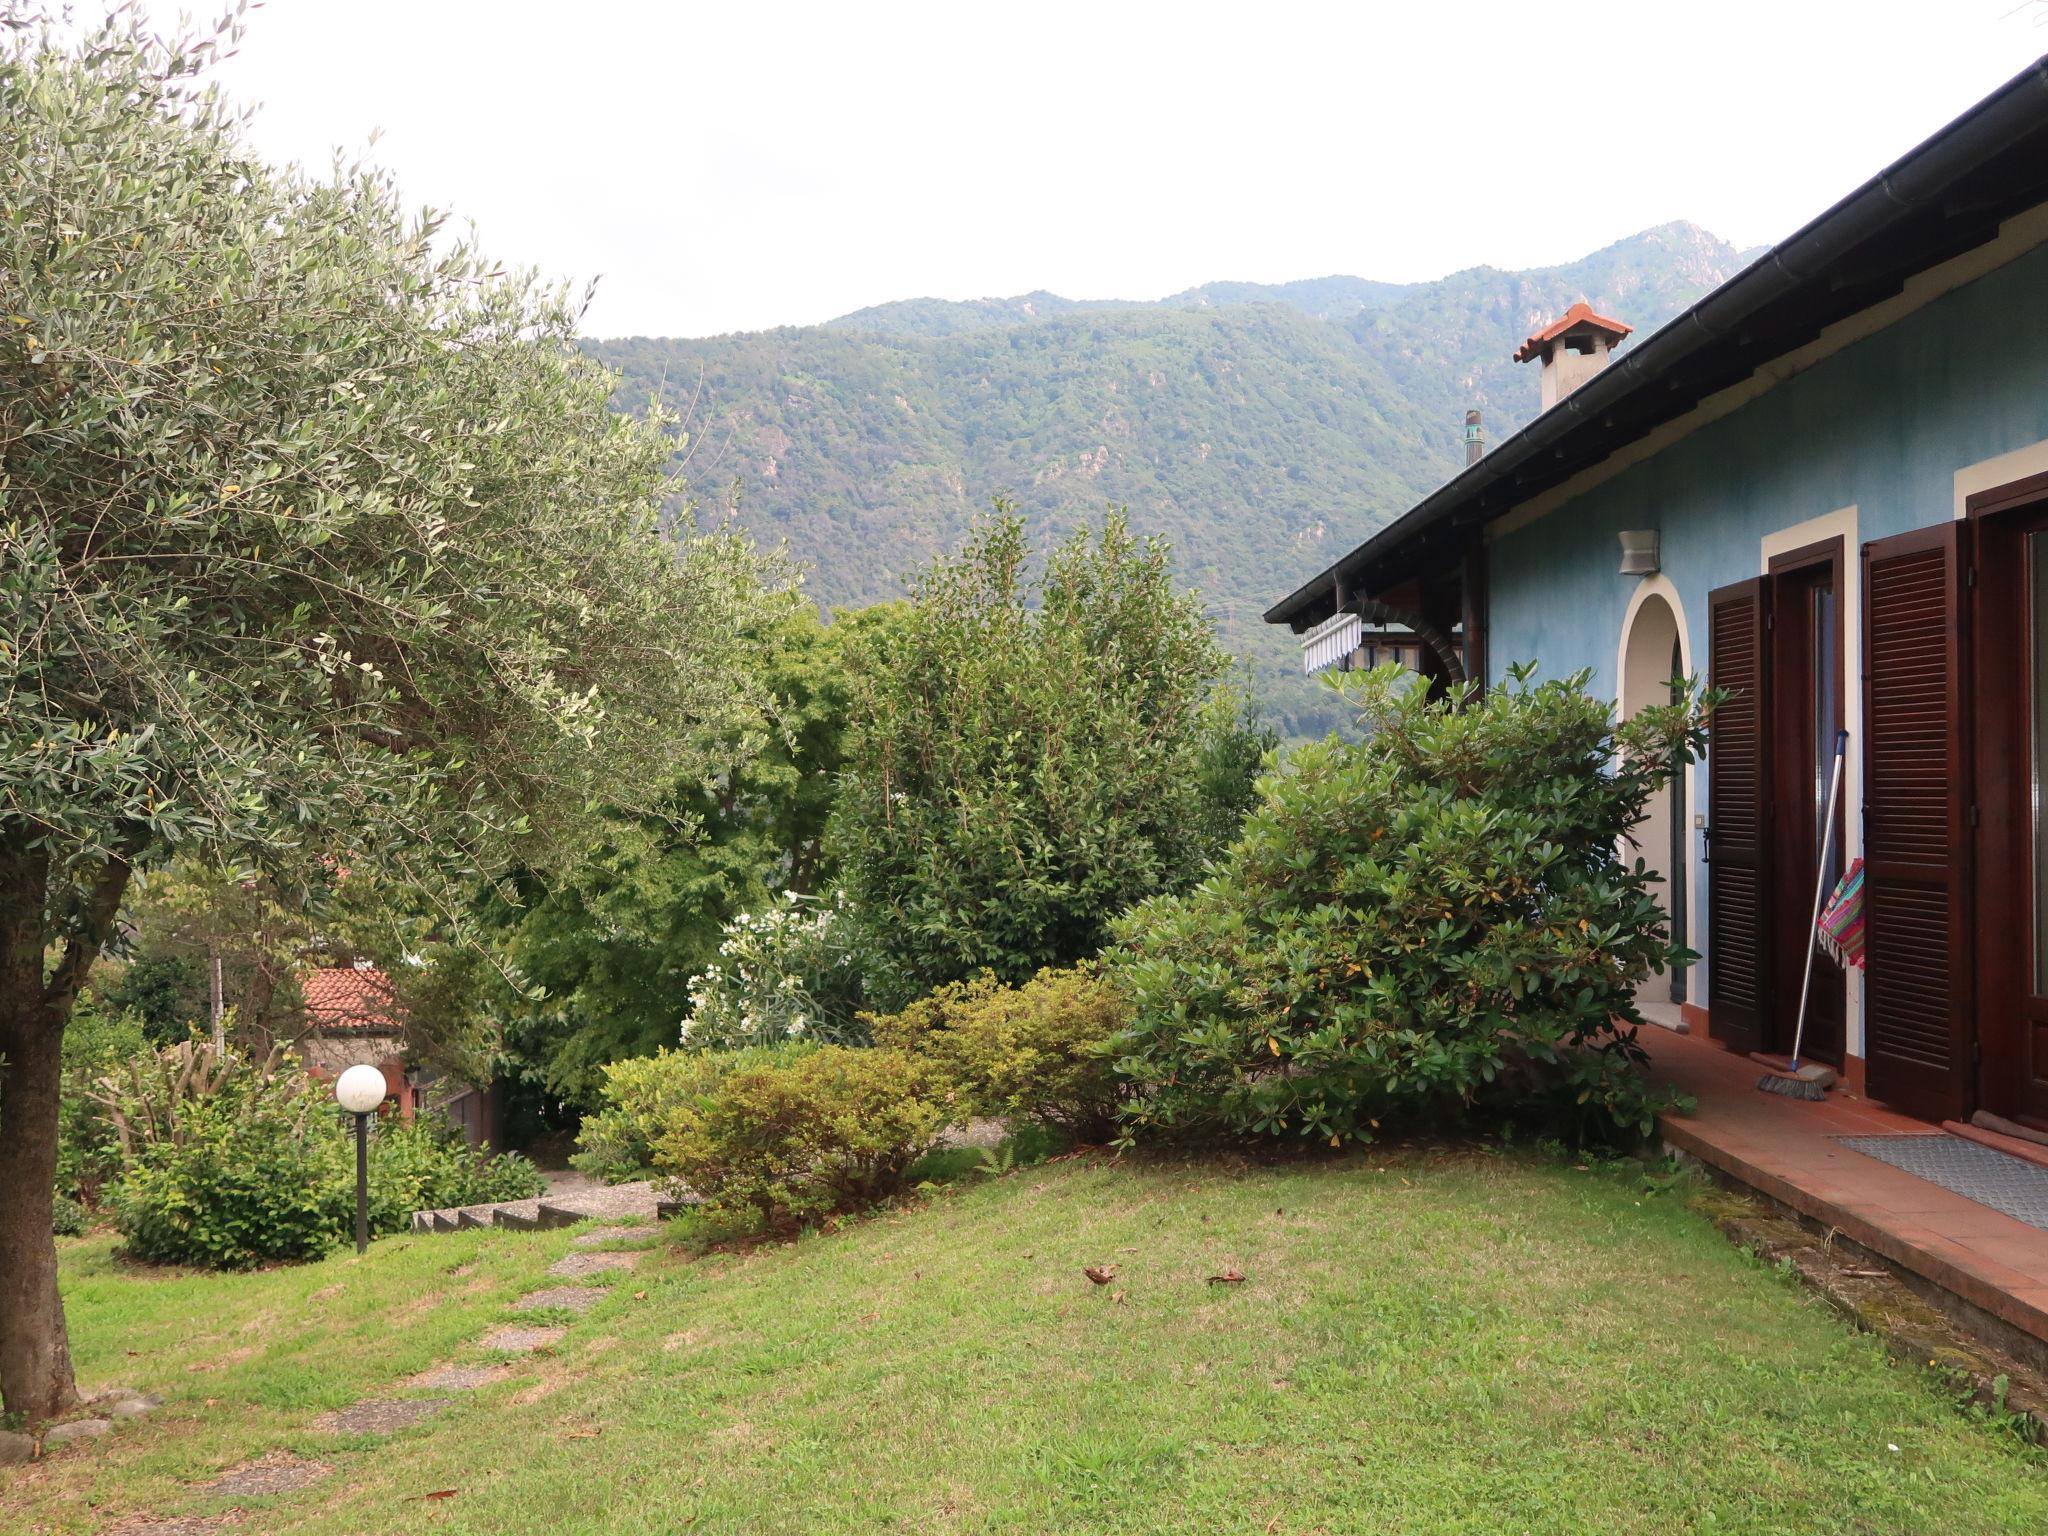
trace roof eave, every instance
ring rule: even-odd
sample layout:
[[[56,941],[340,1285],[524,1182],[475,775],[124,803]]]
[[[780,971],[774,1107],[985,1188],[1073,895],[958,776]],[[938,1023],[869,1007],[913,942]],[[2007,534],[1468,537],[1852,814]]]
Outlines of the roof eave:
[[[1529,464],[1587,418],[1604,415],[1639,388],[1648,387],[1797,288],[1821,275],[1829,264],[1886,228],[1927,207],[1961,176],[2019,138],[2048,128],[2048,56],[2043,57],[1656,331],[1395,520],[1264,612],[1265,623],[1291,623],[1300,612],[1328,596],[1334,581],[1384,558],[1422,531],[1474,504],[1481,493]],[[1477,520],[1488,523],[1538,493],[1536,489],[1487,509]],[[1645,427],[1606,446],[1608,453],[1652,429]],[[1750,360],[1758,368],[1791,347]]]

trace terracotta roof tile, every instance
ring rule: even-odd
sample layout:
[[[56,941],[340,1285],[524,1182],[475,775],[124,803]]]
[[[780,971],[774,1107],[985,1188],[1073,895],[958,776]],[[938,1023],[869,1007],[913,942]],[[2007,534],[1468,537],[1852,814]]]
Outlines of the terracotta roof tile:
[[[304,977],[302,987],[308,1013],[316,1028],[373,1031],[403,1030],[405,1017],[386,974],[381,969],[350,967],[321,968]]]
[[[1585,301],[1575,303],[1556,321],[1531,335],[1514,355],[1514,362],[1525,362],[1537,355],[1542,345],[1583,323],[1608,334],[1617,341],[1631,333],[1632,327],[1593,311]]]

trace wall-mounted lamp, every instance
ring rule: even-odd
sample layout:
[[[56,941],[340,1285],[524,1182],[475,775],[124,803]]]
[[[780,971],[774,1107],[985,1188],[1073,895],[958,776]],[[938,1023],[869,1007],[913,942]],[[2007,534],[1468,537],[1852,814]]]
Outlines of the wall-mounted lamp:
[[[1620,573],[1624,575],[1644,576],[1657,574],[1660,568],[1660,538],[1658,529],[1621,531],[1619,535],[1621,550]]]

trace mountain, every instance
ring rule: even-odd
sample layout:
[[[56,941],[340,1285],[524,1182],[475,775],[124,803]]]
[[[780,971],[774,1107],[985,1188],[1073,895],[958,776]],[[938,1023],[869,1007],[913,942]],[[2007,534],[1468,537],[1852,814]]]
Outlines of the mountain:
[[[1535,414],[1537,379],[1508,359],[1523,337],[1580,298],[1648,333],[1744,265],[1744,255],[1695,225],[1676,223],[1643,232],[1565,266],[1518,272],[1480,266],[1430,283],[1396,284],[1339,276],[1283,284],[1213,283],[1153,302],[1072,301],[1047,293],[965,302],[919,298],[865,309],[826,324],[712,338],[591,341],[589,350],[621,373],[620,408],[641,409],[652,395],[689,417],[693,445],[681,471],[699,501],[737,499],[742,519],[767,540],[783,539],[811,569],[809,589],[826,606],[867,603],[900,593],[903,574],[956,540],[969,518],[997,494],[1010,496],[1051,536],[1121,504],[1139,529],[1169,535],[1186,579],[1206,593],[1228,643],[1253,657],[1257,686],[1286,732],[1316,734],[1336,721],[1325,693],[1300,679],[1295,640],[1258,622],[1264,608],[1447,478],[1461,463],[1464,410],[1477,404],[1496,443]]]

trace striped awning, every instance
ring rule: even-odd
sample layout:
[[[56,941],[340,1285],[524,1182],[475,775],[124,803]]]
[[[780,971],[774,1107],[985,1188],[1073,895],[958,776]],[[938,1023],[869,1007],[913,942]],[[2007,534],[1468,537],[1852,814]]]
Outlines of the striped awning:
[[[1363,619],[1355,613],[1340,612],[1303,633],[1301,643],[1304,675],[1311,675],[1336,665],[1358,648],[1363,638]]]

